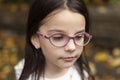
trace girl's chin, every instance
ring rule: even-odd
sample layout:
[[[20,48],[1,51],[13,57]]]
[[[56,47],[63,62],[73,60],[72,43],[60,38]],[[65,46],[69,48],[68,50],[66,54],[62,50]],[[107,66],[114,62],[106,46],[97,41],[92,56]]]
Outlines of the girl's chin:
[[[64,63],[61,67],[62,69],[66,69],[71,67],[75,64],[73,63],[69,63],[71,64],[65,64],[64,66]]]

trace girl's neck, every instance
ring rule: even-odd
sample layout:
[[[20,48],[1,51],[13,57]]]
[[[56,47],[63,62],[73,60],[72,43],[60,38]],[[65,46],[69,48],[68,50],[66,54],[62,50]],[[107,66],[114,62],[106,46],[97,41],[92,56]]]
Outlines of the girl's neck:
[[[69,68],[62,69],[60,68],[55,68],[47,67],[45,68],[45,72],[44,76],[47,78],[57,78],[62,76],[67,72]],[[54,75],[54,76],[53,77],[53,75]]]

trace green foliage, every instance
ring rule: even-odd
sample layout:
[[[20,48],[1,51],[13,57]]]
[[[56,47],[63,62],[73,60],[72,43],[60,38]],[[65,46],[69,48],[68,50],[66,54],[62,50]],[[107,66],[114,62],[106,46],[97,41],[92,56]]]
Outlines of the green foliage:
[[[119,4],[120,2],[120,0],[109,0],[109,3],[112,4]]]
[[[3,3],[14,3],[18,1],[19,0],[2,0]]]
[[[87,4],[94,5],[109,4],[112,5],[116,4],[120,4],[120,0],[84,0]]]

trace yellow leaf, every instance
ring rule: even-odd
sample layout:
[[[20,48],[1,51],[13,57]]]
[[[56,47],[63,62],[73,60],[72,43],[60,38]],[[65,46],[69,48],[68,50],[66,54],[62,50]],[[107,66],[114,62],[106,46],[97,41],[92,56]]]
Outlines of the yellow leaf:
[[[11,55],[10,59],[10,63],[13,65],[17,63],[18,60],[16,55]]]
[[[4,65],[3,61],[0,59],[0,68]]]
[[[109,54],[108,56],[108,52],[102,51],[104,52],[99,52],[94,56],[94,60],[97,62],[105,61],[108,60]]]
[[[12,38],[8,38],[6,41],[6,45],[9,46],[13,46],[15,44],[15,40]]]
[[[114,58],[110,60],[108,60],[108,61],[112,67],[115,67],[120,66],[120,58]]]
[[[11,4],[10,9],[11,12],[16,12],[18,8],[19,7],[15,4]]]
[[[114,53],[112,54],[116,57],[120,57],[120,48],[114,48],[112,53]]]

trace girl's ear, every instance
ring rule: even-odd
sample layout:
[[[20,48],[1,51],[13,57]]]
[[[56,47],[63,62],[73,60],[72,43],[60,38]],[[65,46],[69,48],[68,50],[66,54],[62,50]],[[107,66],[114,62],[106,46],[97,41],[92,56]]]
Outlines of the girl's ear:
[[[37,35],[33,35],[31,38],[31,42],[36,49],[39,49],[40,48],[40,44],[39,37]]]

